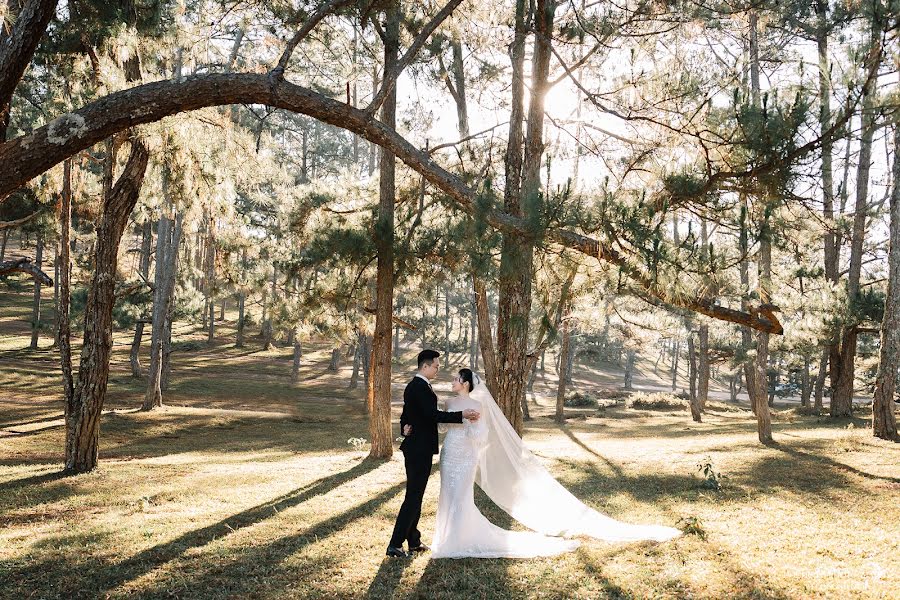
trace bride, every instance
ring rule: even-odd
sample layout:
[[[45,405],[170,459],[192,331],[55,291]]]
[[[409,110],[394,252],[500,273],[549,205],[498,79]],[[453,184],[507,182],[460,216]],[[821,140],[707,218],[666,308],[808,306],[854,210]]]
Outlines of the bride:
[[[451,385],[456,396],[448,401],[448,411],[477,410],[482,415],[479,420],[443,426],[447,432],[440,454],[441,484],[432,553],[433,558],[478,558],[550,556],[573,550],[579,546],[579,541],[565,538],[583,535],[606,541],[669,540],[682,534],[678,529],[663,526],[628,524],[609,518],[586,506],[557,482],[524,445],[484,385],[470,369],[461,369]],[[494,525],[479,511],[474,502],[474,483],[480,487],[494,503],[532,531],[509,531]]]

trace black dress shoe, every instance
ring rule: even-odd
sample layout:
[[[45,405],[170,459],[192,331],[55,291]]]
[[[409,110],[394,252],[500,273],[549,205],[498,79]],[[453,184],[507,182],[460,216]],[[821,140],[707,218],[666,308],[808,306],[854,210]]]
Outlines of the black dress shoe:
[[[409,549],[409,554],[416,553],[430,551],[430,549],[427,545],[423,544],[420,543],[419,545],[414,547],[412,545]]]
[[[386,556],[400,558],[407,558],[410,556],[401,548],[388,546],[386,553]]]

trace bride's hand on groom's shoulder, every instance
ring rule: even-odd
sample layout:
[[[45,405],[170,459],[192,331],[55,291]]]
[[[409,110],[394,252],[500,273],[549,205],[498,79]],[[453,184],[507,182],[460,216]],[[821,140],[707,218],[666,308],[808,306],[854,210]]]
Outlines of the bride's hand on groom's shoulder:
[[[406,437],[410,436],[412,432],[412,426],[408,424],[407,424],[403,426],[402,433],[403,436]]]
[[[464,419],[469,420],[473,422],[478,420],[480,418],[480,414],[478,411],[471,409],[466,409],[462,411],[462,415]]]

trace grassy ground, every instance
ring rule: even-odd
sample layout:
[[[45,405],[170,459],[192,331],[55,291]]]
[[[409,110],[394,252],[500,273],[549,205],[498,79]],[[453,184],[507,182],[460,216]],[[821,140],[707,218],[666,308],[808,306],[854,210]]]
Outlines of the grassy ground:
[[[28,295],[0,293],[0,598],[900,598],[897,562],[900,558],[900,446],[870,438],[863,419],[838,421],[775,410],[776,447],[759,447],[750,414],[718,404],[696,425],[685,411],[641,411],[621,405],[576,411],[562,428],[549,419],[552,378],[539,383],[526,436],[528,445],[566,486],[595,508],[625,521],[682,525],[694,533],[664,544],[608,544],[587,540],[577,552],[556,558],[525,560],[385,560],[383,554],[404,487],[402,460],[373,461],[346,440],[368,436],[362,391],[348,391],[349,364],[336,374],[326,370],[330,349],[324,342],[308,348],[303,382],[290,383],[290,349],[259,352],[257,339],[247,349],[234,349],[228,326],[214,345],[175,354],[172,386],[164,411],[136,413],[144,387],[127,374],[127,331],[118,335],[101,442],[101,466],[95,473],[59,478],[63,436],[56,357],[45,337],[36,353],[22,350],[28,343]],[[439,484],[437,472],[427,491],[422,522],[427,541],[433,528]],[[721,490],[705,488],[696,464],[708,461],[723,478]],[[479,493],[477,502],[495,523],[515,526]],[[203,338],[184,324],[176,329],[176,341]],[[611,380],[583,376],[578,386],[609,385]],[[396,383],[401,386],[409,372],[398,366]],[[438,391],[448,388],[446,370]]]

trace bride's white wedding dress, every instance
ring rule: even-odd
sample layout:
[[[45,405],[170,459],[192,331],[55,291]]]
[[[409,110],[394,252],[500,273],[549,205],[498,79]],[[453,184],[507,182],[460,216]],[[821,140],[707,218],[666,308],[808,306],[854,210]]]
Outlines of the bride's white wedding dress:
[[[467,557],[490,558],[504,557],[519,558],[554,555],[577,549],[579,542],[565,537],[584,535],[607,541],[668,540],[682,534],[679,530],[666,526],[628,524],[607,517],[588,507],[560,485],[522,443],[483,383],[479,383],[469,396],[456,396],[447,402],[447,411],[461,411],[471,407],[482,414],[478,422],[446,425],[447,431],[440,454],[441,484],[432,553],[433,558],[460,558]],[[494,525],[480,513],[474,502],[474,483],[479,485],[491,500],[518,521],[533,531],[508,531]]]

